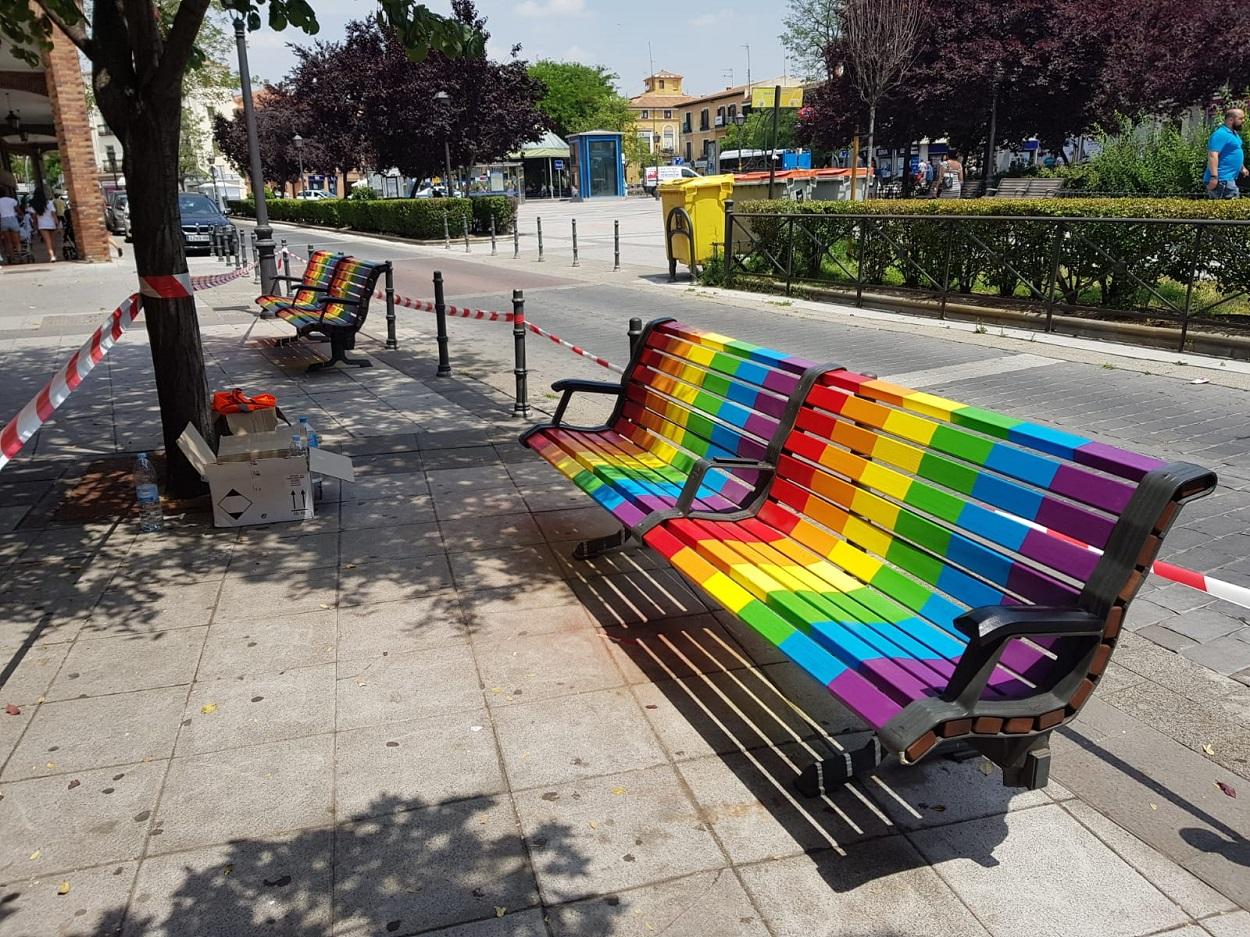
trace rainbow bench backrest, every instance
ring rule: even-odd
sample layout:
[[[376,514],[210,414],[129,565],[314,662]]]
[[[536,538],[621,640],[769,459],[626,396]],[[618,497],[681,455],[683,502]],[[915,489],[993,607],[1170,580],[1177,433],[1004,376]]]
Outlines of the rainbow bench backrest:
[[[323,319],[326,324],[350,326],[359,329],[363,324],[367,315],[370,299],[380,277],[386,268],[386,262],[367,261],[347,255],[336,264],[327,292],[319,296],[318,303],[324,304],[325,313]],[[352,304],[334,303],[335,298],[352,299]]]
[[[315,305],[325,295],[325,291],[330,285],[336,268],[343,255],[339,252],[324,250],[318,250],[310,254],[301,279],[301,284],[289,301],[292,305],[301,306]],[[319,289],[310,289],[305,287],[316,287]]]
[[[700,458],[725,457],[765,459],[790,401],[813,362],[670,320],[651,323],[623,380],[623,393],[609,427],[682,472],[688,473]],[[748,494],[751,487],[738,477],[712,474],[705,483],[733,499]]]

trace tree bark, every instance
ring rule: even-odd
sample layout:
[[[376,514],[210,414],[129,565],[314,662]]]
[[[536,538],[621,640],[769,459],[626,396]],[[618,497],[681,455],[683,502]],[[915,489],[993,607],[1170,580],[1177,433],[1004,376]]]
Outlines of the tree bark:
[[[877,105],[875,100],[869,104],[869,120],[866,164],[868,171],[865,175],[865,199],[871,198],[874,192],[876,176],[872,174],[872,166],[875,155],[875,120]]]

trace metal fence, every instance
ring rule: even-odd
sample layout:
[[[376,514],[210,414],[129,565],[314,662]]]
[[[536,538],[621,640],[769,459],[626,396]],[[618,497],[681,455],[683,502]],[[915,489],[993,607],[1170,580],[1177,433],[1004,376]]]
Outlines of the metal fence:
[[[944,319],[951,296],[984,303],[988,314],[994,307],[1020,309],[1044,316],[1045,329],[1052,332],[1056,312],[1096,318],[1135,318],[1179,327],[1179,346],[1183,348],[1190,327],[1197,323],[1229,330],[1250,331],[1250,303],[1240,303],[1250,292],[1250,221],[1167,218],[1139,218],[1012,215],[898,214],[814,211],[789,213],[735,212],[732,200],[726,204],[724,282],[728,285],[742,275],[781,281],[788,296],[796,285],[817,284],[853,289],[857,305],[862,305],[865,287],[935,300]]]

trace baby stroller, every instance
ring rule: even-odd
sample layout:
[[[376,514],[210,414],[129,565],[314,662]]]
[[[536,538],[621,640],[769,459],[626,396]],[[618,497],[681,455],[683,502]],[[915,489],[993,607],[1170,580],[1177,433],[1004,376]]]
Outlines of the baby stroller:
[[[63,241],[61,251],[62,260],[69,261],[79,260],[80,256],[74,236],[73,221],[73,213],[67,209],[63,218],[62,233]]]

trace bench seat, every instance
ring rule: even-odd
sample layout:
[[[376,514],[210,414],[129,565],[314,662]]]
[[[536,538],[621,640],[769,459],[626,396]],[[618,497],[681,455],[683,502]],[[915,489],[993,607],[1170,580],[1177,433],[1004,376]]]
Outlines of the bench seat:
[[[255,300],[262,310],[276,316],[282,310],[300,309],[314,311],[318,302],[328,291],[338,262],[344,257],[341,253],[327,250],[319,250],[311,253],[302,274],[299,278],[279,276],[274,279],[287,282],[295,286],[291,296],[276,294],[259,296]]]

